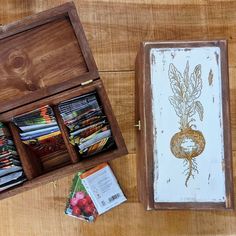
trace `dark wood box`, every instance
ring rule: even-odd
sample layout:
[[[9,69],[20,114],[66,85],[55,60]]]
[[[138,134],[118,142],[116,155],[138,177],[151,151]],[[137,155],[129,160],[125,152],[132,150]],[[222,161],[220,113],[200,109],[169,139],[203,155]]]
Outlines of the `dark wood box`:
[[[98,70],[91,52],[73,2],[70,2],[60,6],[28,17],[22,20],[0,27],[0,70],[1,76],[0,80],[1,84],[0,91],[0,121],[5,122],[9,127],[11,131],[28,181],[21,185],[5,191],[0,194],[0,198],[2,199],[51,181],[77,171],[90,168],[100,163],[108,161],[123,155],[127,154],[127,149],[113,112],[103,84],[99,76]],[[68,132],[64,124],[57,108],[57,104],[63,101],[92,91],[96,91],[105,113],[108,119],[116,145],[115,149],[84,159],[80,159],[73,147],[69,142]],[[68,153],[62,156],[57,156],[46,169],[42,160],[35,157],[21,141],[18,129],[11,121],[12,117],[38,108],[45,105],[50,105],[53,107]]]
[[[160,209],[232,209],[234,205],[231,144],[228,68],[227,41],[223,40],[215,41],[168,42],[142,42],[136,60],[136,103],[137,149],[137,170],[139,197],[147,210]]]

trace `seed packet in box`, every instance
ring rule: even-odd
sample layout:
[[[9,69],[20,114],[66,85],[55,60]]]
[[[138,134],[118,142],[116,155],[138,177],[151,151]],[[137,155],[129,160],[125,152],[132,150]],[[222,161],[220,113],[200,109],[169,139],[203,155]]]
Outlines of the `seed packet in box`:
[[[88,194],[81,181],[80,176],[83,172],[78,172],[75,176],[73,180],[72,186],[68,201],[66,206],[65,213],[66,214],[73,217],[90,222],[94,222],[98,214],[93,202]]]

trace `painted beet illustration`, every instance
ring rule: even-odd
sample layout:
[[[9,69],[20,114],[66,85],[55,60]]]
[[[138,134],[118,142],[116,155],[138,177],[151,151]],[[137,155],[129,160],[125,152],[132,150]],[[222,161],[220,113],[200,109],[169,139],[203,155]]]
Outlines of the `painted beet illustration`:
[[[186,188],[188,186],[188,182],[191,177],[194,178],[194,174],[199,172],[198,171],[196,159],[204,151],[205,145],[205,139],[201,131],[199,131],[194,123],[196,121],[193,117],[198,114],[201,121],[203,121],[204,109],[202,103],[197,99],[200,97],[202,88],[201,65],[199,64],[196,66],[191,74],[189,72],[189,62],[187,61],[185,69],[183,74],[171,63],[169,66],[168,77],[169,75],[170,85],[174,95],[169,97],[169,101],[174,108],[175,112],[179,119],[179,127],[180,131],[174,134],[171,139],[170,143],[170,147],[171,151],[175,157],[184,160],[184,166],[186,169],[184,172],[186,176],[185,184]]]

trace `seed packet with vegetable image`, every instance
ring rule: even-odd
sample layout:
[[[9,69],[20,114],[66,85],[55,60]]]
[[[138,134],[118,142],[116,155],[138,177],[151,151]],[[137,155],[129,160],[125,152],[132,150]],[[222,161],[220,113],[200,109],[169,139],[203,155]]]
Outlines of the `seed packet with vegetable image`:
[[[75,217],[79,219],[84,220],[88,222],[94,222],[98,214],[93,202],[88,194],[81,181],[80,176],[83,172],[78,172],[75,176],[73,180],[72,186],[68,201],[66,206],[65,213],[66,214],[70,216]]]
[[[90,196],[93,201],[98,213],[98,215],[100,215],[106,212],[119,205],[127,200],[119,185],[119,184],[110,167],[107,163],[103,163],[81,174],[80,178],[86,190]]]

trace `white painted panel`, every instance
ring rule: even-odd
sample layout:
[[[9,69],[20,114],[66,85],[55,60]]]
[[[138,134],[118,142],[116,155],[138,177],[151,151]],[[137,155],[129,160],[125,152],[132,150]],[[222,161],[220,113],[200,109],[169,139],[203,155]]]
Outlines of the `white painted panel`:
[[[225,181],[222,110],[221,77],[220,58],[220,48],[216,47],[203,47],[201,48],[168,48],[152,49],[150,53],[152,96],[154,148],[154,202],[225,202]],[[189,129],[186,121],[192,120],[189,124]],[[192,169],[192,176],[190,165],[194,165]]]

